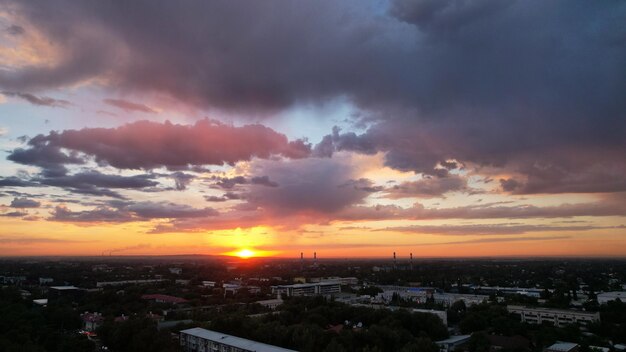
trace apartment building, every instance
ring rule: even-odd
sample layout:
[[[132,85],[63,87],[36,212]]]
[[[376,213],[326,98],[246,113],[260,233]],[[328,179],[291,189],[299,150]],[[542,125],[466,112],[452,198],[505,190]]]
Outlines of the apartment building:
[[[180,342],[181,350],[185,352],[295,352],[295,351],[238,337],[210,330],[199,328],[193,328],[180,331]]]
[[[555,327],[560,327],[571,324],[578,324],[583,325],[600,320],[600,315],[598,311],[594,313],[590,312],[571,310],[567,310],[544,308],[533,308],[509,305],[507,308],[508,312],[520,315],[522,322],[526,322],[532,324],[552,323]]]

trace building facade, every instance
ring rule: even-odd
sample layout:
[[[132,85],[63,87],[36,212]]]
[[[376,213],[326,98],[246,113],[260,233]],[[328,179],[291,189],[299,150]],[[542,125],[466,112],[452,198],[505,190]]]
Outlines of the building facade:
[[[320,282],[318,283],[297,284],[289,285],[284,285],[272,286],[272,293],[276,295],[284,294],[288,296],[315,296],[317,295],[328,296],[340,293],[341,291],[341,287],[340,283],[336,282]]]
[[[578,324],[583,325],[600,320],[600,315],[598,311],[594,313],[574,310],[564,310],[544,308],[533,308],[509,305],[506,309],[510,312],[520,316],[522,322],[526,322],[532,324],[552,323],[555,327],[560,327],[571,324]]]
[[[185,352],[296,352],[296,351],[237,337],[210,330],[199,328],[193,328],[180,331],[180,342],[181,350]]]

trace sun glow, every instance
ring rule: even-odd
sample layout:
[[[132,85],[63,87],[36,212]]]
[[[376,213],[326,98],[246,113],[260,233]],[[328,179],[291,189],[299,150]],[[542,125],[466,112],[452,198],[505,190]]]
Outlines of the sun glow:
[[[237,256],[244,259],[250,258],[256,256],[256,253],[253,251],[249,249],[244,248],[234,253]]]

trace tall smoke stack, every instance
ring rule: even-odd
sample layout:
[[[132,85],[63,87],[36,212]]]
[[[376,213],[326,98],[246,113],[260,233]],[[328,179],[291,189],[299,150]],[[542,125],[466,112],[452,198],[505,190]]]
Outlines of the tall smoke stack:
[[[314,256],[313,257],[314,261],[314,265],[317,266],[317,259],[316,252],[314,252]]]
[[[397,267],[396,254],[396,252],[393,252],[393,265],[394,271]]]
[[[301,271],[303,269],[304,265],[304,261],[303,252],[301,252],[300,255]]]
[[[410,255],[410,270],[413,270],[413,256],[411,252]]]

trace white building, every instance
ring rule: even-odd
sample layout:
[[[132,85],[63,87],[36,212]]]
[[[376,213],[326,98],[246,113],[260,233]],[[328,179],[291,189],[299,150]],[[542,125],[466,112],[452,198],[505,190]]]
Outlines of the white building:
[[[272,286],[272,293],[280,295],[281,294],[285,294],[288,296],[313,296],[320,295],[327,296],[339,293],[341,292],[341,287],[340,283],[336,282],[321,282],[317,283],[310,283],[302,284],[284,285]]]
[[[170,268],[169,267],[169,272],[172,274],[181,275],[182,273],[182,268],[174,267]]]
[[[440,294],[437,293],[433,294],[433,298],[436,303],[442,304],[449,307],[454,303],[458,301],[463,301],[466,306],[470,306],[488,301],[489,296],[485,295],[465,294],[446,293]]]
[[[254,341],[200,328],[194,328],[180,331],[180,344],[183,351],[188,352],[296,352],[296,351]]]
[[[283,300],[279,298],[277,299],[275,299],[263,300],[255,302],[256,303],[260,304],[260,305],[273,310],[277,307],[283,303]]]
[[[574,352],[579,350],[579,345],[575,343],[557,341],[556,343],[548,347],[543,351],[545,352]]]
[[[53,278],[45,277],[40,277],[39,280],[39,284],[42,285],[50,284],[54,282],[54,280]]]
[[[321,282],[337,282],[341,284],[342,285],[357,285],[359,280],[355,277],[338,277],[334,276],[336,277],[316,278],[312,278],[311,277],[310,282],[314,283]]]
[[[163,279],[145,279],[141,280],[128,280],[114,281],[98,282],[96,283],[96,287],[100,288],[101,287],[112,286],[135,285],[148,284],[159,283],[165,281],[167,281]]]
[[[600,321],[600,316],[599,312],[592,313],[583,311],[554,309],[546,308],[533,308],[509,305],[507,308],[508,312],[520,315],[522,322],[526,322],[532,324],[540,324],[547,322],[554,324],[557,327],[561,327],[570,324],[576,324],[586,325],[591,322]]]
[[[447,339],[439,341],[436,341],[436,343],[439,347],[441,352],[450,352],[455,350],[459,346],[466,344],[470,339],[472,335],[454,335],[456,336],[451,336]]]
[[[626,292],[617,291],[614,291],[610,292],[606,292],[597,294],[597,300],[599,304],[605,304],[611,301],[619,299],[623,302],[626,302]]]
[[[425,303],[432,292],[432,289],[428,289],[412,287],[400,286],[377,286],[384,291],[376,295],[376,301],[383,303],[387,303],[391,301],[395,295],[403,299],[419,303]]]

